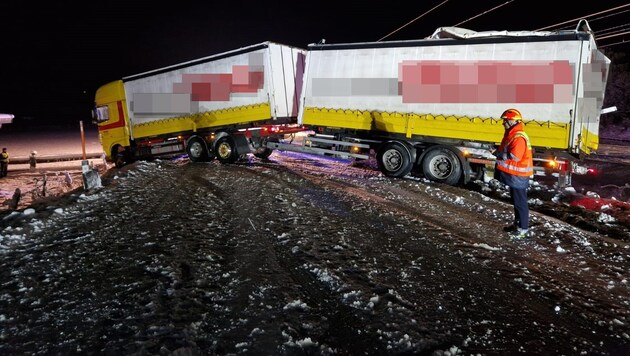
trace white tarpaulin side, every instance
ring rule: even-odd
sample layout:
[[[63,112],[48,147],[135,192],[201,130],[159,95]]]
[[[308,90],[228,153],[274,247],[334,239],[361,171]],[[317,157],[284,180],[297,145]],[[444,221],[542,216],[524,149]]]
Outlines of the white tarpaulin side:
[[[125,92],[130,109],[129,118],[134,125],[161,120],[165,118],[229,109],[251,105],[268,104],[274,117],[295,117],[297,113],[297,90],[301,90],[300,86],[303,67],[304,50],[269,42],[266,42],[232,51],[124,78]]]
[[[302,124],[372,130],[375,118],[399,115],[406,117],[478,118],[483,122],[497,117],[507,107],[517,107],[528,121],[536,122],[529,127],[539,147],[553,147],[578,151],[578,145],[584,151],[595,149],[608,71],[609,61],[596,47],[592,35],[582,31],[543,32],[539,31],[495,31],[477,32],[455,27],[443,27],[434,34],[435,39],[370,43],[309,45],[301,111],[297,121]],[[388,132],[411,134],[416,130],[418,135],[489,140],[495,138],[482,138],[491,128],[471,125],[463,131],[464,124],[437,128],[435,122],[428,122],[422,130],[416,129],[420,124],[395,126],[392,120],[383,119],[378,127]],[[455,136],[457,129],[463,133]]]

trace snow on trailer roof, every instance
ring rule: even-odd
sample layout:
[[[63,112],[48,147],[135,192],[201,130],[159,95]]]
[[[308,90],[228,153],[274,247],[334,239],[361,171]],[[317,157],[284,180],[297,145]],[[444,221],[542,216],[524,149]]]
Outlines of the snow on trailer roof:
[[[501,31],[496,30],[479,32],[464,28],[458,27],[440,27],[430,36],[422,39],[373,42],[341,43],[339,44],[326,44],[323,40],[319,43],[308,44],[308,49],[312,50],[352,49],[382,47],[386,48],[393,47],[424,46],[459,44],[459,41],[465,41],[469,44],[493,42],[506,42],[542,41],[565,40],[594,40],[594,35],[586,20],[580,20],[575,30],[543,31],[509,31],[505,30]]]
[[[587,21],[584,19],[579,21],[575,30],[545,31],[509,31],[505,30],[499,31],[494,30],[490,31],[483,31],[479,32],[459,27],[440,27],[430,36],[426,39],[446,39],[444,38],[461,39],[484,38],[490,37],[494,38],[499,37],[523,37],[544,36],[548,36],[566,34],[576,34],[581,32],[585,32],[592,35],[593,33]]]

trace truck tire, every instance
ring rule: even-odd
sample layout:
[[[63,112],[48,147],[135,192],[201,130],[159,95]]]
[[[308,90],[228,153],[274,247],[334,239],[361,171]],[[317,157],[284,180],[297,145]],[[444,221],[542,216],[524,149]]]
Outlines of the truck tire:
[[[189,159],[193,162],[204,162],[209,160],[210,158],[207,147],[205,143],[202,138],[194,137],[196,138],[191,138],[188,142],[186,146],[186,151]]]
[[[218,160],[222,163],[232,163],[236,162],[239,158],[235,142],[233,138],[229,136],[223,136],[217,140],[214,151],[215,151]]]
[[[256,157],[262,160],[267,160],[272,153],[273,153],[273,149],[266,146],[268,142],[279,142],[278,138],[276,137],[269,137],[267,138],[262,139],[259,143],[260,147],[253,153],[255,157]]]
[[[435,147],[426,152],[422,160],[422,168],[424,176],[428,179],[432,181],[443,183],[450,185],[457,185],[462,179],[462,174],[463,172],[461,162],[455,153],[448,149],[443,147]]]
[[[115,166],[117,168],[122,168],[125,164],[125,158],[123,154],[121,153],[117,153],[114,160]]]
[[[379,150],[376,157],[378,165],[380,171],[387,176],[394,177],[403,177],[411,172],[413,165],[411,152],[405,145],[399,142],[386,142]]]
[[[267,160],[269,156],[273,153],[273,150],[270,148],[264,147],[266,148],[259,148],[255,153],[254,151],[254,156],[262,160]]]
[[[127,162],[126,151],[120,145],[116,145],[112,150],[112,154],[111,156],[113,160],[114,164],[116,168],[122,168]]]

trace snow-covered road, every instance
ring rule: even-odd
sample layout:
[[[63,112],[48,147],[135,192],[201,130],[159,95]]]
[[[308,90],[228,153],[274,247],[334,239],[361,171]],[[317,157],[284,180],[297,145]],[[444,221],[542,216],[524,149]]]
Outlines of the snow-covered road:
[[[145,354],[175,353],[208,354],[508,354],[521,353],[618,355],[630,352],[630,248],[625,240],[575,227],[563,220],[533,211],[531,226],[537,237],[527,242],[511,242],[500,229],[510,220],[512,207],[501,198],[506,191],[485,185],[477,191],[433,184],[420,178],[390,179],[368,165],[289,153],[274,153],[266,163],[251,159],[227,166],[216,162],[192,164],[187,159],[138,163],[108,173],[101,188],[5,216],[2,221],[0,263],[0,354],[72,354],[76,353]]]

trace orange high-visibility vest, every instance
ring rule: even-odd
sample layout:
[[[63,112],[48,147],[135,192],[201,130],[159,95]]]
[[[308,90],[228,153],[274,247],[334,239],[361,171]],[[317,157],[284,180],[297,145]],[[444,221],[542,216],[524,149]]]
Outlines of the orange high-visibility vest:
[[[504,135],[501,143],[498,149],[501,152],[505,152],[509,158],[506,160],[497,160],[497,169],[512,175],[529,177],[533,175],[533,156],[532,149],[528,135],[524,132],[522,123],[518,123],[509,131],[508,135]]]

